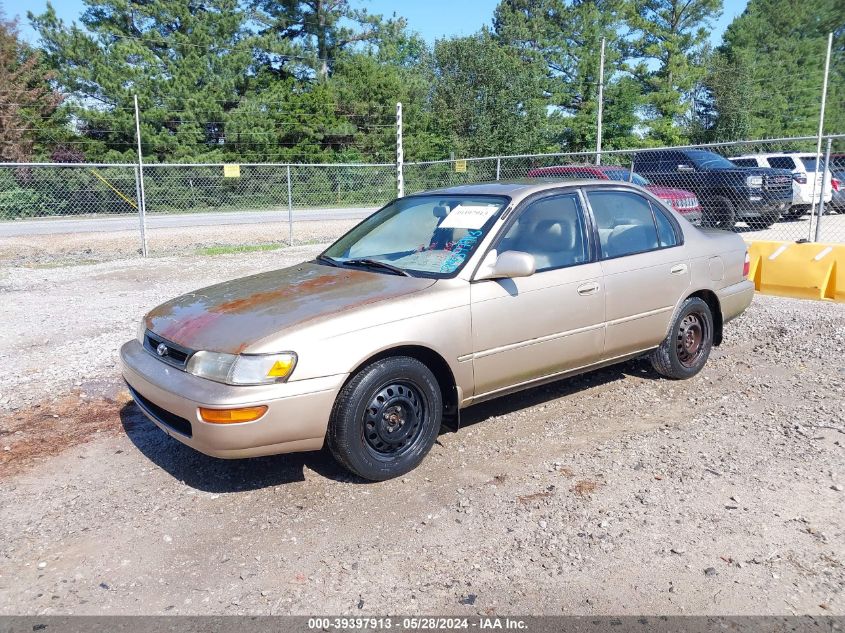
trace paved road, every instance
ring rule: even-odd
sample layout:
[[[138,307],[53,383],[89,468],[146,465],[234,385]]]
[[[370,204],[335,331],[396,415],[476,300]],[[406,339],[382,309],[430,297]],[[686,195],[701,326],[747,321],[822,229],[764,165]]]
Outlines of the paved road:
[[[134,215],[123,215],[118,217],[54,218],[0,222],[0,237],[95,232],[137,231],[139,227],[138,217]],[[286,222],[288,217],[287,208],[274,211],[245,211],[178,214],[147,214],[147,228],[167,228],[240,224],[257,224],[271,222]],[[334,209],[302,209],[294,210],[294,221],[342,219],[361,219],[375,211],[379,207],[357,207]]]

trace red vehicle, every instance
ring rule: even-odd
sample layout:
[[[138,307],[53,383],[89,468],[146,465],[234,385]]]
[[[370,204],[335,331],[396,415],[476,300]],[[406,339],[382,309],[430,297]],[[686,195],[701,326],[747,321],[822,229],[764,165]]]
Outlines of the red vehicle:
[[[657,197],[666,202],[692,224],[700,225],[702,218],[702,208],[696,195],[692,192],[680,189],[665,187],[652,184],[645,178],[622,167],[609,165],[566,165],[535,168],[530,170],[526,175],[531,178],[580,178],[632,182],[647,189]]]

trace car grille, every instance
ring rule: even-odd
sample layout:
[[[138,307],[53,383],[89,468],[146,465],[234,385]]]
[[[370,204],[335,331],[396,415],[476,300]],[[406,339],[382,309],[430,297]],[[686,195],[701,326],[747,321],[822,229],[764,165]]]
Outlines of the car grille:
[[[163,425],[187,437],[192,437],[192,427],[189,421],[170,412],[160,407],[143,396],[130,386],[128,386],[131,395],[139,407],[148,415]]]
[[[148,330],[145,335],[144,342],[144,346],[146,350],[164,362],[181,369],[185,369],[188,360],[193,353],[193,351],[178,345],[159,336]],[[158,351],[163,349],[163,354]]]
[[[774,193],[792,193],[792,176],[778,175],[776,176],[765,176],[765,189]]]

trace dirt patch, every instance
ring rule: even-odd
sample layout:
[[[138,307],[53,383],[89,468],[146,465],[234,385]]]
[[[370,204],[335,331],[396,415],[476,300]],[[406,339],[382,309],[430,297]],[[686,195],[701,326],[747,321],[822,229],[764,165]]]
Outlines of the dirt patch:
[[[125,391],[114,397],[81,397],[84,392],[78,391],[55,401],[40,405],[36,404],[30,409],[12,414],[0,414],[0,478],[23,472],[44,458],[57,455],[73,447],[108,434],[123,432],[119,414],[120,409],[132,399]]]

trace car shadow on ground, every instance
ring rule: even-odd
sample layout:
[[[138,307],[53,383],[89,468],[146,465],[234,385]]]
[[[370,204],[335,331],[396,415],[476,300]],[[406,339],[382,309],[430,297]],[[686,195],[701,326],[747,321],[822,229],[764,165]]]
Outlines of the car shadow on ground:
[[[338,466],[327,450],[234,460],[219,459],[202,454],[167,435],[152,423],[131,400],[120,411],[121,422],[128,438],[145,457],[175,478],[198,490],[215,493],[240,492],[304,481],[306,467],[329,479],[346,482],[365,482]]]
[[[198,452],[167,435],[157,427],[130,401],[120,411],[121,422],[128,438],[146,458],[176,479],[195,489],[213,493],[241,492],[305,481],[305,467],[324,477],[338,482],[368,484],[372,483],[349,473],[335,462],[328,450],[235,460],[227,460],[210,457]],[[461,416],[461,429],[477,424],[496,416],[500,416],[569,396],[580,391],[605,385],[632,376],[644,379],[660,379],[647,361],[640,359],[630,361],[488,401],[465,409]],[[440,434],[452,432],[444,425]]]
[[[637,359],[560,380],[481,403],[463,410],[461,414],[461,428],[483,422],[491,418],[516,412],[520,410],[544,404],[551,401],[567,397],[579,392],[621,380],[628,376],[651,380],[662,378],[651,366],[647,359]]]

